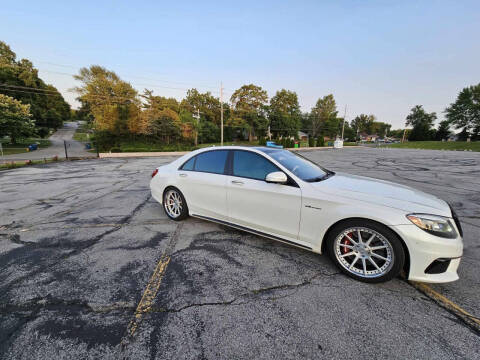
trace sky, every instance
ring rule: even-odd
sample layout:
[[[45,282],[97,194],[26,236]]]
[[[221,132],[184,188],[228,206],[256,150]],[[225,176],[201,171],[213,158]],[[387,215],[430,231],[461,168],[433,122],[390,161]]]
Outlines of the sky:
[[[57,87],[71,104],[76,108],[75,94],[68,90],[77,85],[72,76],[82,67],[97,64],[114,71],[141,92],[146,88],[153,90],[155,95],[182,98],[191,87],[219,96],[220,82],[224,87],[225,98],[229,98],[234,90],[245,84],[253,83],[264,88],[270,97],[283,88],[297,92],[302,110],[308,112],[319,98],[331,93],[335,97],[340,117],[346,109],[347,121],[362,113],[375,115],[379,121],[391,123],[394,128],[403,128],[406,117],[412,107],[420,103],[429,112],[436,112],[441,121],[446,106],[453,102],[461,88],[480,83],[480,1],[341,1],[261,1],[144,1],[104,0],[75,2],[42,0],[38,1],[1,1],[0,40],[5,41],[19,57],[31,60],[38,69],[41,78]]]

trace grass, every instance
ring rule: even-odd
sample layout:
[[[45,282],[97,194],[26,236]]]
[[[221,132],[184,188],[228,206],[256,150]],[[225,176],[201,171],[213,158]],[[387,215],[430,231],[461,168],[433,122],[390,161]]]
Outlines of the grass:
[[[480,152],[480,141],[473,142],[457,141],[444,142],[440,141],[411,141],[409,142],[385,145],[385,147],[390,148],[400,148],[417,149],[440,150],[466,151],[473,151]]]
[[[27,166],[43,164],[61,161],[65,161],[65,159],[55,159],[51,158],[53,159],[37,160],[16,161],[7,162],[2,164],[0,162],[0,170],[2,170],[13,169]]]
[[[38,143],[38,148],[40,149],[45,148],[51,145],[51,141],[44,139],[25,139],[20,142],[16,144],[6,143],[2,143],[3,150],[3,154],[5,155],[18,154],[27,152],[27,148],[29,144]]]

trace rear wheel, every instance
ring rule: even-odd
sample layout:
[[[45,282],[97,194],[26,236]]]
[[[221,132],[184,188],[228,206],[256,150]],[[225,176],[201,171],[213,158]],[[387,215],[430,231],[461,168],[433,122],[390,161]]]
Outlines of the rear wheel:
[[[397,276],[403,267],[405,260],[405,254],[400,240],[396,234],[385,226],[372,221],[371,220],[351,220],[340,223],[331,230],[327,239],[327,250],[331,258],[344,273],[353,278],[361,281],[374,283],[387,281]]]
[[[171,187],[165,190],[163,198],[163,206],[166,214],[169,218],[173,220],[178,221],[182,220],[188,217],[188,209],[187,204],[183,195],[178,189]]]

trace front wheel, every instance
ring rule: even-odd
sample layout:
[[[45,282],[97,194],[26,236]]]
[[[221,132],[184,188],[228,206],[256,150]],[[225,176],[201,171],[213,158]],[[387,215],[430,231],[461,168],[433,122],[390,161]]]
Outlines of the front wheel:
[[[335,263],[344,273],[353,278],[364,282],[377,283],[387,281],[397,276],[403,267],[405,260],[405,254],[400,240],[396,234],[385,226],[375,222],[367,220],[349,220],[336,225],[329,233],[327,240],[327,250],[331,258]]]
[[[163,198],[163,206],[166,214],[169,218],[173,220],[178,221],[182,220],[188,217],[188,209],[187,204],[183,195],[178,189],[171,187],[165,190]]]

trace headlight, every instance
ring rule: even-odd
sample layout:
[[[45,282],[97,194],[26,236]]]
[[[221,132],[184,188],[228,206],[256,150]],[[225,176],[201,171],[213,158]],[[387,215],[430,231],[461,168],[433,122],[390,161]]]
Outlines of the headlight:
[[[440,237],[449,238],[456,238],[457,234],[449,218],[434,215],[422,214],[411,214],[406,216],[411,222],[420,228],[429,233]]]

